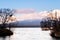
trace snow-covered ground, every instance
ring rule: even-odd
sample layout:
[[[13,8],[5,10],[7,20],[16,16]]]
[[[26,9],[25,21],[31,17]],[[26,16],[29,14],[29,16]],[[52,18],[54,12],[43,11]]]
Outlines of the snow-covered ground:
[[[52,40],[52,39],[49,35],[50,31],[42,31],[41,28],[15,28],[14,31],[14,35],[10,37],[12,38],[9,39],[14,40]]]

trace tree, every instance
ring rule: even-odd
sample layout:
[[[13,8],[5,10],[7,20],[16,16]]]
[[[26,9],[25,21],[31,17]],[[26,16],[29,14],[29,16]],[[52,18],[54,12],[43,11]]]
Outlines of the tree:
[[[4,27],[3,28],[7,26],[5,25],[9,22],[8,18],[13,16],[14,10],[13,9],[9,9],[8,7],[8,9],[4,8],[5,9],[0,9],[0,22],[2,25],[0,27]]]
[[[40,25],[43,31],[44,30],[49,30],[51,26],[51,19],[52,18],[48,17],[44,19],[39,23],[42,25]]]

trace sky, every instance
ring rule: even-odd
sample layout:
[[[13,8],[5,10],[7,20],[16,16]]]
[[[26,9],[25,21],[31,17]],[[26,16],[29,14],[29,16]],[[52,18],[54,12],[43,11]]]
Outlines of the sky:
[[[37,11],[49,10],[56,9],[60,9],[60,0],[0,0],[0,8],[5,8],[18,9],[33,9]]]
[[[53,10],[60,9],[60,0],[0,0],[0,8],[5,8],[16,9],[16,14],[15,15],[18,21],[19,20],[23,21],[26,20],[32,20],[39,19],[39,20],[43,18],[47,17],[48,14],[46,13],[49,12],[51,10]],[[59,12],[60,14],[60,10],[58,10]],[[18,13],[20,14],[17,14]],[[60,16],[60,15],[59,14],[59,16]]]

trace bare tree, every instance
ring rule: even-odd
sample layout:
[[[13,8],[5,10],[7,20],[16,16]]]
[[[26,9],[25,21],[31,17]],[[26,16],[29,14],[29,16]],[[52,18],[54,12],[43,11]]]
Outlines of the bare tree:
[[[12,17],[12,16],[14,12],[14,10],[10,9],[3,8],[5,9],[0,9],[0,23],[3,25],[0,27],[4,27],[3,28],[7,26],[5,25],[9,22],[8,17]]]

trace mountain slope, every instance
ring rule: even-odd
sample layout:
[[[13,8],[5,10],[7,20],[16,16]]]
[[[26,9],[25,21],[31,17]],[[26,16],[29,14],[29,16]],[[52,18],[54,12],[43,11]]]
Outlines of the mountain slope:
[[[19,26],[40,26],[40,20],[27,20],[23,21],[18,21],[11,23],[10,24],[10,25]]]

